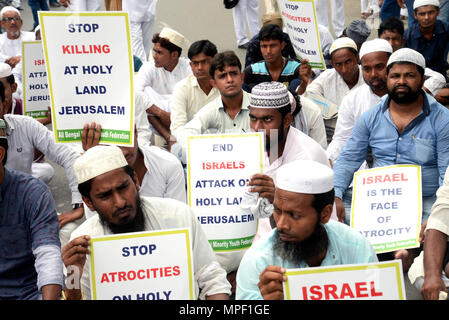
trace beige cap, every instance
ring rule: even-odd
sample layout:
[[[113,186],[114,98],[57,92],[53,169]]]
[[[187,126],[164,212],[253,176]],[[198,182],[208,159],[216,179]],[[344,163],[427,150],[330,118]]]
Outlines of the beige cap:
[[[297,193],[312,194],[318,194],[328,192],[334,188],[334,173],[331,168],[318,162],[307,160],[295,160],[283,165],[277,170],[275,181],[276,188]]]
[[[0,78],[4,78],[9,76],[12,75],[12,71],[11,67],[7,63],[1,62],[0,63]]]
[[[342,38],[337,38],[332,44],[330,48],[329,53],[330,55],[335,51],[339,49],[346,48],[351,48],[355,50],[356,51],[358,51],[357,44],[351,38],[347,37],[340,37]]]
[[[184,36],[176,31],[167,27],[164,27],[161,31],[159,35],[159,37],[168,39],[170,42],[179,47],[182,48],[182,47],[184,43]]]
[[[79,185],[80,184],[96,177],[107,172],[127,166],[128,164],[120,148],[116,146],[98,145],[89,149],[80,157],[75,160],[74,165],[74,171]]]

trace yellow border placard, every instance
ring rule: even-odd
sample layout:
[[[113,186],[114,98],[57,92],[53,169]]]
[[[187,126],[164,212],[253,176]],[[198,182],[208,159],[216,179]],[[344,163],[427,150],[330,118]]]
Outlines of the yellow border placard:
[[[413,167],[417,169],[417,174],[418,182],[421,181],[421,166],[417,165],[409,164],[398,164],[389,166],[379,167],[358,171],[354,173],[353,184],[352,202],[353,204],[356,194],[356,181],[358,175],[362,173],[382,170],[394,168],[407,167]],[[421,224],[422,214],[422,195],[418,200],[418,226],[422,225]],[[415,246],[419,246],[419,238],[420,228],[417,228],[416,239]],[[351,210],[351,228],[353,227],[354,215],[354,208],[352,205]],[[422,188],[421,183],[418,183],[418,194],[422,194],[421,188]],[[375,251],[377,253],[389,252],[393,250],[387,249],[385,252],[385,250],[379,251]]]
[[[93,296],[93,300],[97,299],[96,286],[95,273],[94,252],[93,243],[98,242],[111,241],[118,240],[140,238],[147,237],[167,235],[180,234],[185,234],[186,239],[187,257],[188,272],[189,284],[189,295],[191,300],[195,299],[194,298],[194,275],[193,270],[190,240],[190,234],[189,229],[175,229],[171,230],[164,230],[158,231],[140,232],[131,234],[117,235],[108,235],[99,237],[95,237],[91,238],[90,253],[90,271],[91,283]]]
[[[325,267],[307,268],[299,270],[286,271],[287,280],[284,283],[287,301],[291,299],[288,278],[288,276],[292,276],[310,274],[317,274],[337,272],[348,271],[363,271],[373,269],[382,269],[394,267],[396,275],[398,294],[400,300],[404,300],[403,290],[404,292],[403,284],[401,280],[402,269],[401,260],[394,260],[396,261],[375,263],[356,265],[346,265]]]
[[[134,114],[134,80],[133,57],[131,47],[131,40],[129,24],[128,12],[65,12],[43,11],[39,11],[39,21],[41,28],[41,35],[46,64],[50,95],[51,101],[52,119],[56,119],[54,104],[54,96],[51,76],[49,59],[48,58],[48,51],[46,43],[46,36],[45,27],[43,21],[45,17],[58,17],[81,16],[121,16],[125,18],[126,31],[126,35],[128,47],[128,58],[130,74],[130,86],[131,98],[130,104],[131,108],[130,119],[130,134],[132,138],[130,142],[123,144],[133,145],[132,141],[136,138],[134,134],[133,120]],[[56,121],[53,120],[53,129],[55,137],[55,141],[58,143],[72,143],[72,141],[61,141],[58,136],[57,132]],[[102,139],[103,142],[111,142],[106,139]]]

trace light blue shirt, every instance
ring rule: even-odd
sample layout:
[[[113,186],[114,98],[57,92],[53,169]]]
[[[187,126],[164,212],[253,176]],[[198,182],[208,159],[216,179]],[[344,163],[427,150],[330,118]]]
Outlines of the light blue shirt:
[[[237,275],[236,300],[250,300],[263,299],[258,287],[259,277],[266,267],[272,265],[283,267],[287,269],[300,268],[309,268],[308,264],[304,260],[297,264],[284,260],[274,252],[273,247],[274,241],[277,231],[276,227],[264,238],[255,243],[245,254],[240,264]],[[326,255],[320,266],[327,266],[349,264],[359,264],[377,262],[378,260],[374,250],[368,240],[362,236],[359,232],[342,223],[332,220],[324,225],[328,235],[329,241]]]
[[[341,198],[344,192],[351,182],[354,174],[366,158],[368,147],[372,148],[373,161],[374,167],[380,167],[398,164],[412,164],[421,166],[422,180],[422,193],[424,197],[433,196],[443,181],[445,172],[449,162],[449,111],[432,97],[423,91],[423,109],[419,115],[409,123],[402,133],[399,132],[392,119],[389,109],[390,96],[384,96],[379,104],[363,113],[355,124],[350,138],[335,163],[334,168],[335,177],[334,182],[336,197]]]

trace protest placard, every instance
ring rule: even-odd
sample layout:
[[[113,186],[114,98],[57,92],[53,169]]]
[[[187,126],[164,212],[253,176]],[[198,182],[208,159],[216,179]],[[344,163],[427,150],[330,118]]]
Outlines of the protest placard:
[[[38,119],[47,117],[48,109],[50,106],[50,98],[47,78],[47,74],[41,41],[24,41],[22,44],[22,63],[23,105],[23,114]]]
[[[368,239],[377,253],[394,251],[402,249],[419,247],[419,234],[421,226],[422,206],[421,179],[421,167],[416,165],[394,165],[392,166],[382,167],[359,171],[354,174],[353,194],[350,225]]]
[[[321,47],[315,8],[314,0],[279,0],[279,7],[282,18],[288,34],[296,54],[299,60],[305,59],[309,59],[309,64],[312,68],[321,69],[326,69]]]
[[[102,128],[100,143],[105,144],[114,144],[128,146],[134,144],[134,103],[133,80],[133,61],[131,48],[128,16],[128,12],[81,12],[77,13],[69,12],[40,11],[39,15],[51,100],[53,129],[57,143],[81,142],[81,133],[84,124],[94,122],[101,124]]]
[[[193,208],[214,251],[230,251],[247,249],[251,244],[257,230],[258,219],[250,212],[242,212],[240,205],[243,195],[248,189],[247,183],[253,174],[262,173],[263,167],[264,144],[263,133],[245,133],[243,134],[219,134],[192,136],[188,138],[187,154],[188,196],[188,203]]]
[[[90,255],[91,298],[95,300],[173,300],[194,299],[194,273],[189,229],[171,229],[155,231],[132,233],[91,238]]]
[[[402,268],[401,260],[395,260],[375,263],[330,266],[299,269],[287,269],[286,273],[287,279],[284,283],[284,296],[286,300],[405,300],[406,296]]]

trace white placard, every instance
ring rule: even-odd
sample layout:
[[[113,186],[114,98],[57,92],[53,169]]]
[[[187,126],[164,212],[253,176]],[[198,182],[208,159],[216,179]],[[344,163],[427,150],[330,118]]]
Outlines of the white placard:
[[[351,213],[351,227],[358,231],[368,239],[377,253],[394,251],[402,249],[419,247],[419,234],[421,226],[422,206],[421,177],[421,167],[416,165],[394,165],[392,166],[382,167],[359,171],[354,174],[353,195]]]
[[[284,284],[284,297],[288,300],[405,300],[406,298],[401,261],[398,260],[375,263],[352,265],[343,265],[298,269],[288,269],[286,273],[287,280]]]
[[[247,183],[253,174],[262,173],[263,168],[264,142],[263,133],[246,133],[244,134],[224,134],[192,136],[188,138],[187,156],[188,174],[188,203],[193,208],[214,251],[222,252],[247,249],[251,244],[257,230],[258,219],[250,212],[241,212],[240,205],[243,195],[248,189]]]
[[[40,11],[39,15],[51,98],[53,131],[57,143],[81,142],[81,134],[84,123],[99,122],[102,126],[100,143],[129,146],[134,144],[134,103],[133,80],[133,61],[131,49],[128,13],[124,12],[68,12]]]
[[[91,296],[93,300],[175,300],[194,299],[194,272],[189,229],[171,229],[165,230],[114,235],[91,238],[90,254],[91,288]]]

